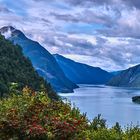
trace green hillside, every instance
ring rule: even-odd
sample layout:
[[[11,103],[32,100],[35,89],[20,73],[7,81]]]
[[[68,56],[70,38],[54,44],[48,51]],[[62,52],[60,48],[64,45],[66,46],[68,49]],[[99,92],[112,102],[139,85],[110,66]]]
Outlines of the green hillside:
[[[6,95],[9,91],[9,85],[12,83],[18,83],[18,89],[20,89],[20,91],[23,87],[27,86],[31,88],[36,91],[41,90],[46,90],[50,98],[52,98],[57,99],[58,97],[57,96],[52,89],[50,85],[45,82],[43,78],[40,77],[34,69],[29,59],[27,58],[23,55],[21,47],[17,45],[12,44],[11,42],[7,40],[2,36],[0,34],[0,96],[2,97]]]

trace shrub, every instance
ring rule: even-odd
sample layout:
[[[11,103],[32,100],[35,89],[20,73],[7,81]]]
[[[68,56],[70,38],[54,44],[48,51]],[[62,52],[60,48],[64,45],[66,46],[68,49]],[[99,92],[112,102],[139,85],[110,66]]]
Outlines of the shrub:
[[[46,93],[42,92],[33,92],[29,88],[25,87],[23,91],[15,95],[13,94],[9,97],[1,100],[0,103],[1,108],[0,111],[0,117],[1,115],[0,122],[0,136],[2,140],[9,139],[20,139],[18,140],[25,139],[42,139],[40,140],[47,139],[69,139],[73,137],[78,133],[84,129],[87,125],[87,121],[86,117],[81,115],[78,109],[73,108],[72,110],[71,107],[68,103],[65,103],[65,104],[61,101],[53,101],[48,98]]]

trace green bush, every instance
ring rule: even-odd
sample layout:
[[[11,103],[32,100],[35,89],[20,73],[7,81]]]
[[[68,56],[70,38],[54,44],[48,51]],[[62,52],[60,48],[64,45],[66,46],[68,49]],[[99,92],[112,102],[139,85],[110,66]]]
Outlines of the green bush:
[[[34,92],[28,88],[24,88],[22,92],[18,93],[17,95],[11,94],[11,96],[7,98],[5,98],[0,101],[0,117],[1,115],[0,122],[0,138],[3,140],[10,139],[20,139],[18,140],[25,139],[42,139],[40,140],[47,139],[69,139],[75,136],[76,133],[78,133],[83,130],[87,127],[87,121],[85,117],[80,114],[79,110],[74,108],[72,110],[71,107],[68,103],[65,103],[65,104],[61,101],[54,101],[50,100],[44,92]]]

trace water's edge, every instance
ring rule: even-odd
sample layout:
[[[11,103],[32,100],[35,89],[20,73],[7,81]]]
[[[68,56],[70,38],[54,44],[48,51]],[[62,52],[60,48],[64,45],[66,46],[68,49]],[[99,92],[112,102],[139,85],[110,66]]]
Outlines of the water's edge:
[[[73,103],[80,109],[82,113],[87,113],[87,117],[91,120],[96,116],[99,114],[103,114],[101,115],[107,120],[107,124],[110,126],[114,125],[117,122],[124,126],[131,123],[136,124],[140,121],[140,105],[136,104],[132,102],[132,97],[140,95],[140,89],[130,88],[123,88],[113,87],[102,85],[79,85],[80,88],[74,90],[74,93],[60,93],[58,94],[62,97],[65,97]]]

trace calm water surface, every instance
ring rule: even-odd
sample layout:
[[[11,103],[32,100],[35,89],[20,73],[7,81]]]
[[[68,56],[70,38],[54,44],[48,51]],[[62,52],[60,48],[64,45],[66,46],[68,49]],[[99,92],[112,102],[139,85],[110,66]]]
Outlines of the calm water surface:
[[[135,96],[136,95],[140,95],[140,88],[139,90],[137,89],[119,88],[106,86],[84,85],[80,85],[80,88],[75,90],[74,93],[64,94],[59,94],[63,97],[65,97],[73,103],[78,107],[80,108],[81,112],[86,112],[88,117],[90,120],[99,114],[102,114],[103,118],[105,118],[107,121],[108,126],[111,126],[116,123],[114,122],[118,122],[122,125],[125,126],[130,123],[133,122],[133,124],[138,124],[139,121],[140,123],[140,105],[136,104],[132,102],[131,97]]]

